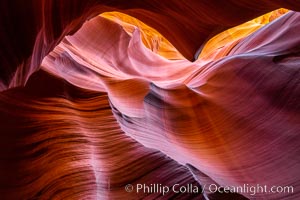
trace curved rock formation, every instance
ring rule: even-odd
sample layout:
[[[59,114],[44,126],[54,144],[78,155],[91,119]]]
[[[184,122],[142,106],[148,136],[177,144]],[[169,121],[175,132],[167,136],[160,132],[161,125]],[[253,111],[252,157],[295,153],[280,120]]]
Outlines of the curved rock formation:
[[[300,13],[300,4],[296,1],[219,1],[190,1],[133,1],[129,3],[122,1],[61,1],[1,2],[1,24],[4,29],[1,33],[0,127],[2,132],[0,140],[0,199],[296,199],[300,197],[299,187],[300,183],[299,165],[300,123],[300,78],[299,74],[300,54]],[[225,187],[236,188],[245,186],[250,190],[224,192]],[[258,185],[267,187],[266,191],[257,191]],[[212,185],[223,189],[219,191],[211,191]],[[270,191],[273,186],[283,191]],[[178,191],[181,186],[187,191]],[[281,7],[287,8],[270,12]],[[138,190],[139,184],[144,189]]]

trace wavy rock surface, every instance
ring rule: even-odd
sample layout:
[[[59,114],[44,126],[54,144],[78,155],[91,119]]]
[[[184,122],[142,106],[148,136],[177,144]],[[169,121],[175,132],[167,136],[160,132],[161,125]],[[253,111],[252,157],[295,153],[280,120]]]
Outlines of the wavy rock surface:
[[[55,3],[51,1],[19,4],[15,14],[11,11],[15,4],[3,1],[0,8],[8,11],[1,14],[9,18],[1,19],[6,28],[2,33],[2,68],[0,87],[0,125],[2,132],[0,140],[0,199],[227,199],[300,199],[299,149],[300,139],[300,78],[299,74],[300,54],[300,13],[292,11],[278,10],[259,21],[268,20],[268,23],[247,23],[239,28],[234,28],[217,35],[221,31],[280,7],[299,10],[300,6],[296,1],[263,1],[260,7],[256,7],[255,1],[250,2],[245,1],[221,3],[223,1],[188,1],[183,2],[137,1],[124,5],[117,1],[97,3],[92,1]],[[205,188],[203,193],[171,193],[152,192],[128,193],[123,188],[128,184],[158,184],[167,186],[192,184],[200,188],[209,184],[237,186],[243,185],[294,186],[294,193],[258,193],[254,196],[249,192],[238,194],[212,193]],[[141,21],[113,13],[99,14],[109,11],[118,11],[137,18]],[[34,20],[28,23],[26,28],[22,25],[31,16]],[[24,17],[26,8],[30,13],[28,17]],[[235,14],[236,10],[243,11],[243,15]],[[23,35],[17,32],[24,29]]]

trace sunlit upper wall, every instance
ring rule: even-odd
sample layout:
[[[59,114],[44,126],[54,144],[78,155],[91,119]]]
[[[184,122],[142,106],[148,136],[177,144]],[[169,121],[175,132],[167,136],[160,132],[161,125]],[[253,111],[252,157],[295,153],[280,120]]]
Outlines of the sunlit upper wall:
[[[101,16],[114,21],[115,22],[121,25],[127,33],[131,35],[134,31],[138,27],[141,33],[141,38],[145,46],[155,53],[156,53],[168,59],[175,60],[181,59],[185,59],[175,47],[162,35],[156,30],[137,19],[131,16],[118,12],[106,12],[99,15]]]
[[[220,33],[209,40],[205,45],[197,59],[202,59],[200,60],[208,61],[220,58],[226,55],[236,44],[239,40],[249,35],[270,22],[288,12],[288,10],[282,8],[268,13],[256,18],[252,20],[237,26]]]
[[[218,34],[212,38],[205,44],[197,58],[205,61],[209,61],[220,58],[226,55],[236,44],[239,40],[249,35],[270,22],[284,14],[289,11],[286,9],[280,8],[282,9],[275,10],[252,20],[235,27],[229,29],[225,31]],[[106,12],[99,15],[101,16],[114,21],[122,26],[127,33],[131,35],[137,27],[141,33],[141,38],[144,45],[152,51],[168,59],[172,60],[185,59],[175,47],[161,34],[158,31],[139,20],[133,17],[123,13],[117,12]]]

